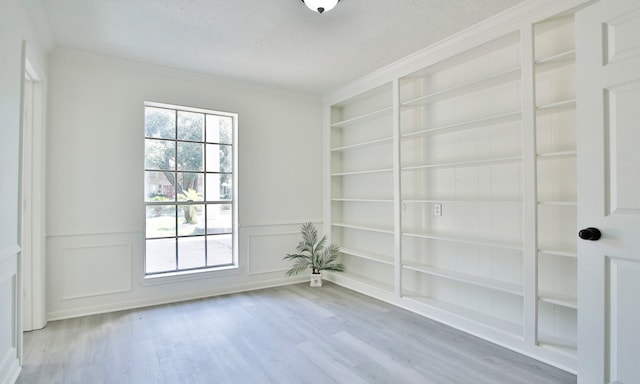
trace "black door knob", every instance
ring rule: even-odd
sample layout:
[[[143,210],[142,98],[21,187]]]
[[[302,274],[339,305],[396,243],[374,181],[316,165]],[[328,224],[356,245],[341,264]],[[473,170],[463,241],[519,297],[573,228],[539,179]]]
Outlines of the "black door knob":
[[[596,241],[600,239],[601,237],[601,233],[599,229],[592,227],[588,227],[590,228],[586,228],[579,231],[578,235],[581,239],[586,240]]]

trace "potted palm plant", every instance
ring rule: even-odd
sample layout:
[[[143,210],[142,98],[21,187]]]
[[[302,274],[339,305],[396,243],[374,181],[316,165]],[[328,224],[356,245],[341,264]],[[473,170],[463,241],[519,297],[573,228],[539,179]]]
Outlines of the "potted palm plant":
[[[324,270],[341,272],[344,271],[344,266],[336,261],[339,255],[339,246],[335,244],[326,245],[326,235],[318,240],[318,235],[317,230],[313,224],[309,222],[302,225],[301,230],[302,239],[296,248],[296,253],[288,254],[284,256],[284,260],[292,260],[295,264],[285,273],[288,277],[296,275],[304,271],[308,268],[312,269],[311,281],[310,286],[314,287],[318,287],[322,286],[322,278],[321,271]]]

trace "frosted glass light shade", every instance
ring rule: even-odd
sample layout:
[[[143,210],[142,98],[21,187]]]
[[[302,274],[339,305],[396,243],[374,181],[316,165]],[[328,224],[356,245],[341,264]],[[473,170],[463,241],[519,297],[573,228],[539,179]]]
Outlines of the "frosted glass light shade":
[[[334,8],[337,4],[339,0],[302,0],[308,8],[316,12],[321,13],[328,11]]]

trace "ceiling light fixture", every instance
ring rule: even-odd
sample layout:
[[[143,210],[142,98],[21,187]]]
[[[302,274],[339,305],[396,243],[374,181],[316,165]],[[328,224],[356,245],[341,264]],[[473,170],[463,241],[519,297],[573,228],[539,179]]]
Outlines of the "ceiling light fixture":
[[[302,0],[308,8],[312,10],[321,14],[326,11],[328,11],[334,8],[340,0]]]

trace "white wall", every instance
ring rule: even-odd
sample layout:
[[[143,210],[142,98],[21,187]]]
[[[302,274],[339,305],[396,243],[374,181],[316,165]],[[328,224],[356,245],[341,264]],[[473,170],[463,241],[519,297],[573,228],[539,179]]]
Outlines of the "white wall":
[[[29,1],[5,0],[0,5],[0,193],[0,383],[13,383],[19,372],[19,360],[21,351],[21,337],[20,264],[19,215],[19,167],[20,143],[21,88],[24,75],[23,52],[23,41],[31,63],[42,70],[46,69],[46,51],[50,41],[47,35],[41,37],[40,32],[43,28],[38,24],[38,14],[33,14],[33,3]]]
[[[297,245],[298,226],[307,220],[320,221],[322,216],[321,103],[318,98],[266,88],[238,81],[217,78],[82,52],[58,49],[50,56],[49,109],[47,156],[47,310],[50,319],[62,318],[293,282],[283,278],[287,265],[280,259]],[[143,105],[145,100],[239,113],[239,271],[210,275],[158,285],[143,279],[144,216],[143,195]]]

